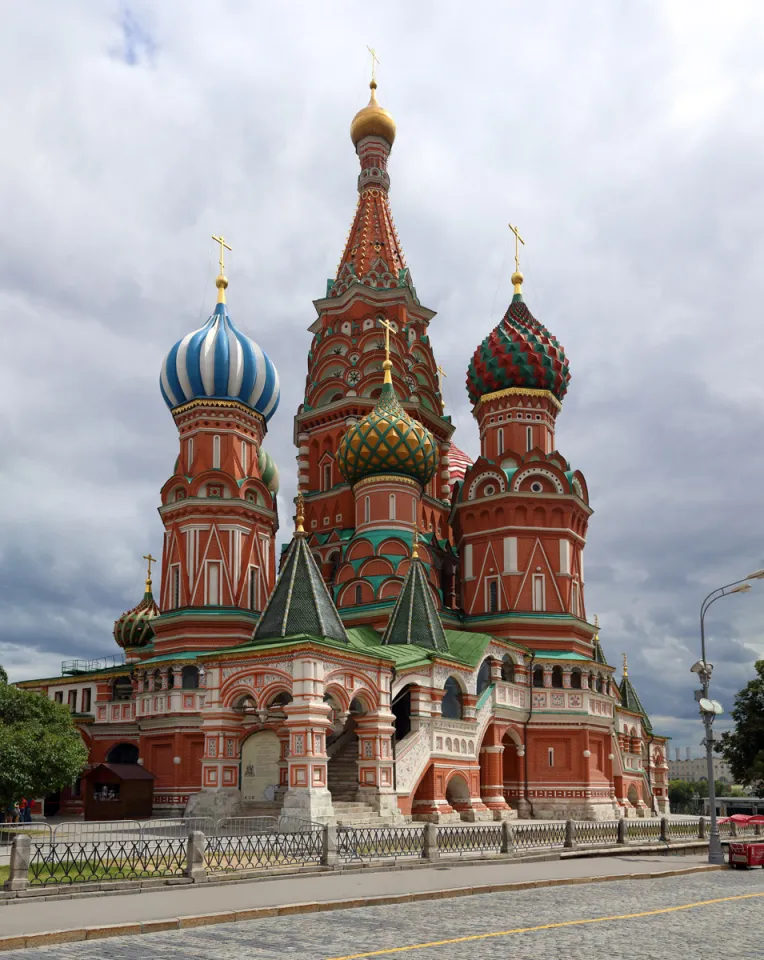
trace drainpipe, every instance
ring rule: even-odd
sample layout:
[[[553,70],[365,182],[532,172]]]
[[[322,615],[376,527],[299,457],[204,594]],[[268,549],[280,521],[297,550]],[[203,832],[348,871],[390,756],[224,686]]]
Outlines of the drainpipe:
[[[530,661],[528,673],[529,681],[529,706],[528,715],[524,724],[523,740],[524,750],[524,783],[525,797],[530,807],[531,816],[535,817],[533,805],[528,793],[528,762],[527,733],[528,725],[531,718],[533,707],[533,665],[535,657],[532,653]]]

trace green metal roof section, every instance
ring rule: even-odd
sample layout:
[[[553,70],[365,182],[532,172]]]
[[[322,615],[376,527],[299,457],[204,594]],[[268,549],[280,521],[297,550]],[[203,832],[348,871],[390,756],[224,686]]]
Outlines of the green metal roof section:
[[[295,534],[292,540],[274,589],[256,626],[253,638],[255,642],[298,634],[310,634],[328,638],[343,643],[348,643],[347,633],[310,550],[305,535]]]
[[[623,707],[630,711],[641,715],[645,731],[651,735],[653,731],[651,722],[629,678],[625,668],[624,669],[624,675],[619,686]]]
[[[396,645],[415,644],[422,647],[442,652],[449,650],[443,627],[436,609],[430,589],[424,564],[415,556],[411,562],[399,595],[382,639],[383,645]]]
[[[493,641],[493,637],[487,634],[464,631],[446,630],[446,636],[449,653],[456,659],[472,667],[476,667],[480,663],[489,644]]]
[[[589,662],[590,658],[583,655],[571,652],[553,650],[551,651],[537,650],[534,653],[534,658],[539,659],[543,659],[564,660]]]

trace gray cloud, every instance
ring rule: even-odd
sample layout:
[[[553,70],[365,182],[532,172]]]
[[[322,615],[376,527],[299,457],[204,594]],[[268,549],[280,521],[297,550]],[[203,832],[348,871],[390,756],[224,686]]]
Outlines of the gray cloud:
[[[386,17],[344,1],[326,8],[308,4],[84,3],[22,5],[0,40],[0,55],[18,85],[0,104],[0,122],[12,135],[0,161],[0,307],[5,335],[0,386],[1,657],[16,678],[54,670],[61,656],[111,652],[110,625],[142,593],[142,553],[161,549],[158,491],[173,467],[178,440],[157,388],[158,367],[168,347],[212,309],[214,265],[209,234],[222,230],[232,240],[230,310],[276,361],[283,383],[282,403],[265,444],[282,468],[281,529],[288,527],[295,478],[290,420],[302,396],[313,306],[337,263],[354,208],[357,162],[348,138],[348,122],[367,97],[365,44],[374,42],[382,61],[379,93],[400,126],[390,168],[396,221],[420,296],[438,315],[431,326],[436,356],[447,370],[446,397],[459,445],[475,456],[478,441],[462,383],[473,348],[499,319],[511,294],[508,219],[523,227],[525,288],[530,307],[565,344],[574,377],[559,424],[558,447],[587,476],[595,509],[587,552],[587,610],[601,614],[603,643],[612,663],[627,650],[633,679],[657,726],[683,744],[700,739],[688,667],[698,655],[697,610],[707,590],[764,565],[760,542],[762,446],[762,188],[764,145],[759,64],[764,15],[757,4],[739,3],[722,18],[710,2],[624,5],[545,2],[521,6],[477,1],[467,17],[458,3],[389,4]],[[708,621],[716,694],[728,706],[763,651],[761,591],[715,605]]]

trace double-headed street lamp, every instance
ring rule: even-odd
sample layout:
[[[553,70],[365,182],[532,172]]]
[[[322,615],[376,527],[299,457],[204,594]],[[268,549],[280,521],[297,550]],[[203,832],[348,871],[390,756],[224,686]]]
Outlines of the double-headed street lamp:
[[[714,665],[706,659],[704,620],[709,607],[720,598],[733,594],[745,592],[751,589],[750,580],[764,579],[764,569],[760,569],[744,578],[714,590],[703,601],[700,612],[701,658],[691,667],[691,671],[699,676],[703,688],[694,693],[699,706],[705,729],[705,743],[706,750],[708,789],[711,822],[710,827],[708,860],[710,864],[723,864],[724,854],[721,844],[717,821],[715,783],[713,761],[714,745],[712,724],[716,716],[724,712],[721,704],[709,698],[709,687]]]

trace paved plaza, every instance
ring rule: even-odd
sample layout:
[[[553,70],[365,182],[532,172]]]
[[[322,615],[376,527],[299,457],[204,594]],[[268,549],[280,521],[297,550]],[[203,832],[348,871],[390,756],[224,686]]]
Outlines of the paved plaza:
[[[758,960],[764,955],[764,871],[724,871],[648,880],[626,880],[502,893],[273,918],[185,930],[84,942],[4,953],[10,959],[134,960],[136,953],[146,960],[239,960],[243,957],[273,960],[289,955],[306,960],[330,960],[382,956],[391,960],[500,960],[612,960],[621,956],[634,960],[665,960],[686,955]]]

